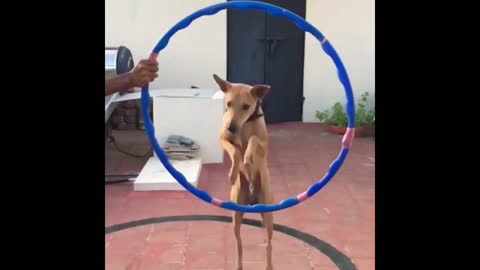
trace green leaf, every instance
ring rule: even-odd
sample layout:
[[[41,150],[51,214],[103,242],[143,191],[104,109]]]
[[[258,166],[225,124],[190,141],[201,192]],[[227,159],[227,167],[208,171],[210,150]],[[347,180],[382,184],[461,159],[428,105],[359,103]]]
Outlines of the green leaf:
[[[343,127],[347,126],[348,122],[348,118],[341,102],[337,102],[329,109],[322,112],[317,110],[315,115],[320,121],[330,125],[335,125],[339,127]],[[357,103],[355,115],[355,125],[361,125],[370,124],[374,123],[375,115],[375,109],[371,110],[366,109],[367,98],[369,95],[368,91],[361,94],[360,98]]]

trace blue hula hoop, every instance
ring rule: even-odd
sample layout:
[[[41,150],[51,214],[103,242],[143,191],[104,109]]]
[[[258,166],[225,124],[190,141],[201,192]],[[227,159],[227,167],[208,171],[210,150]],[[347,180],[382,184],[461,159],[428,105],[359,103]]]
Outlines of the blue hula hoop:
[[[152,58],[156,58],[159,52],[166,47],[170,39],[176,32],[189,26],[191,22],[200,17],[207,15],[213,15],[221,10],[229,8],[239,10],[255,9],[264,11],[271,15],[275,16],[284,17],[294,22],[297,27],[302,30],[311,34],[320,41],[322,49],[330,56],[336,66],[338,77],[344,88],[346,95],[346,109],[348,120],[347,130],[343,138],[341,150],[335,160],[331,163],[327,172],[321,179],[314,183],[304,192],[294,197],[289,197],[276,204],[268,204],[240,205],[231,201],[222,201],[211,196],[205,191],[192,186],[186,179],[184,175],[173,167],[155,137],[154,127],[149,115],[149,86],[147,85],[142,88],[141,95],[141,106],[146,132],[156,154],[169,173],[187,190],[199,198],[204,201],[225,209],[241,212],[256,212],[256,213],[277,211],[291,207],[304,201],[315,194],[326,185],[340,168],[348,153],[354,136],[355,126],[355,107],[354,98],[350,82],[345,68],[338,55],[328,40],[312,25],[299,16],[292,12],[274,5],[264,3],[255,1],[229,1],[209,6],[199,10],[184,18],[171,28],[160,40],[154,48],[150,56]]]

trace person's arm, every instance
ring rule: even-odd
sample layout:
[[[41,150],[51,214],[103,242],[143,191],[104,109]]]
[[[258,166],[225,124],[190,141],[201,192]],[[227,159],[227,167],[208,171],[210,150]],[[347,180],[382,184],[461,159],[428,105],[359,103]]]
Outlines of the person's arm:
[[[128,72],[130,73],[125,73],[114,77],[105,81],[105,96],[108,96],[115,93],[116,92],[120,92],[125,91],[135,86],[133,85],[132,80],[132,73]]]
[[[158,72],[158,62],[155,60],[149,59],[145,59],[138,62],[138,63],[132,71],[124,74],[119,75],[105,81],[105,96],[106,96],[119,92],[127,90],[133,87],[142,87],[147,84],[151,82],[158,77],[157,70]]]

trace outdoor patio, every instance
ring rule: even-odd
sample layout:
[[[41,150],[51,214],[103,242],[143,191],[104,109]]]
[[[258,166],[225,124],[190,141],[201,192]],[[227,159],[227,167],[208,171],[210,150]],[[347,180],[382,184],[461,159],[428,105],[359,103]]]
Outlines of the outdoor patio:
[[[275,270],[320,269],[324,270],[349,269],[347,264],[336,265],[329,257],[332,248],[349,258],[358,270],[373,270],[375,259],[375,208],[375,142],[373,137],[355,138],[348,157],[336,176],[318,194],[299,205],[274,213],[274,222],[311,235],[327,243],[322,252],[301,237],[297,238],[278,231],[273,233],[273,261]],[[215,221],[178,220],[166,218],[164,222],[129,227],[123,230],[105,234],[106,270],[135,269],[149,270],[174,269],[234,269],[235,245],[231,223]],[[276,201],[301,193],[312,183],[324,175],[330,163],[336,156],[340,148],[342,137],[328,132],[323,124],[292,122],[269,125],[269,165]],[[134,192],[132,183],[106,184],[105,223],[106,227],[133,221],[159,217],[184,216],[204,215],[231,216],[230,212],[207,204],[185,191]],[[264,229],[245,224],[242,228],[244,270],[255,269],[265,269]],[[229,198],[230,183],[227,178],[230,162],[226,154],[224,163],[203,165],[198,186],[214,196],[225,200]],[[106,174],[138,174],[148,157],[142,158],[131,157],[116,151],[112,144],[106,144]],[[141,155],[149,151],[150,145],[143,131],[115,131],[114,136],[121,149]],[[246,214],[245,218],[260,220],[259,214]]]

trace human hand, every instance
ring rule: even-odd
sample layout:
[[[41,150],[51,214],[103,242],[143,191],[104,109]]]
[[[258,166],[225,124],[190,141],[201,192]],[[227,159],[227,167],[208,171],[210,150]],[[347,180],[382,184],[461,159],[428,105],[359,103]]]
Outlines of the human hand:
[[[135,67],[131,72],[130,78],[131,82],[134,87],[142,87],[149,83],[154,81],[154,79],[158,77],[158,62],[154,59],[144,59],[140,61],[139,61]]]

